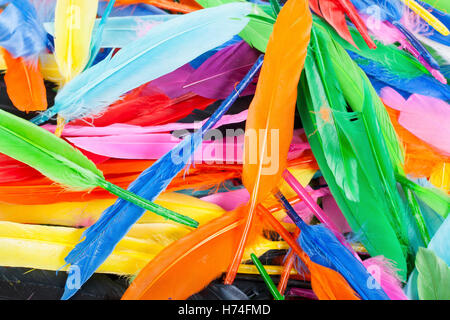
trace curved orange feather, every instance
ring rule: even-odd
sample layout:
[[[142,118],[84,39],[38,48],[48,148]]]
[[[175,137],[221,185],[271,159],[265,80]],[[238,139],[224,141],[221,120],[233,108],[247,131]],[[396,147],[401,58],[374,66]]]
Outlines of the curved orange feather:
[[[8,96],[16,108],[22,111],[28,112],[31,111],[41,111],[47,109],[47,102],[45,85],[37,63],[29,62],[20,57],[19,58],[15,58],[7,51],[3,49],[3,55],[7,69],[4,79],[7,89]]]
[[[122,300],[182,300],[201,290],[211,282],[225,272],[232,258],[238,244],[238,238],[244,221],[243,217],[245,212],[244,206],[226,213],[222,216],[211,221],[195,230],[186,236],[174,242],[163,250],[138,274],[123,296]]]
[[[273,32],[269,39],[265,56],[254,97],[250,105],[246,125],[246,137],[244,151],[243,183],[251,195],[247,220],[241,238],[239,246],[225,280],[227,284],[233,283],[245,247],[247,235],[251,227],[255,208],[257,204],[264,200],[281,181],[281,175],[286,167],[289,148],[293,135],[294,120],[297,92],[297,87],[306,56],[309,42],[312,19],[307,0],[289,0],[282,8],[273,27]]]

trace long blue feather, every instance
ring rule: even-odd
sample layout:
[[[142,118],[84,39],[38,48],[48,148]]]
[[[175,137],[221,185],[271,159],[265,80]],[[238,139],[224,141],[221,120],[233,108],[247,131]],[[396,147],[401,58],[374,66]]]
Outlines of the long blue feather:
[[[300,245],[308,255],[312,261],[319,264],[332,269],[340,273],[360,296],[362,299],[371,300],[390,300],[379,284],[375,285],[376,281],[360,261],[359,262],[350,251],[342,245],[333,233],[323,225],[315,225],[311,226],[305,223],[295,211],[286,198],[279,192],[275,195],[279,199],[288,215],[301,231],[300,235],[298,239]],[[374,285],[368,287],[369,283]]]
[[[88,279],[110,254],[118,243],[131,227],[144,213],[142,209],[125,201],[118,199],[112,206],[106,209],[98,221],[84,232],[83,236],[85,240],[77,245],[64,260],[80,270],[81,285]],[[262,65],[263,57],[261,56],[244,78],[230,95],[219,107],[200,130],[188,136],[174,148],[163,156],[144,172],[130,185],[128,189],[147,199],[154,199],[163,192],[171,181],[184,167],[202,141],[203,135],[216,124],[251,81]],[[67,285],[62,299],[69,299],[77,290]]]
[[[416,93],[437,98],[446,101],[450,99],[450,87],[441,83],[431,76],[429,75],[423,74],[413,78],[405,78],[393,73],[392,71],[376,61],[367,59],[352,51],[347,51],[350,56],[367,75],[387,84],[392,87],[411,94]]]
[[[446,27],[450,29],[450,14],[439,10],[426,3],[419,0],[417,0],[418,3],[426,9],[433,15],[439,19]],[[423,35],[434,41],[438,42],[445,45],[450,46],[450,36],[445,36],[440,33],[432,28],[427,28],[426,33],[425,31]]]
[[[0,13],[0,46],[6,49],[12,56],[28,58],[36,57],[45,47],[46,34],[41,23],[38,18],[36,8],[27,0],[14,0],[10,1],[0,0],[0,5],[10,4]]]
[[[251,12],[252,7],[250,3],[231,3],[212,8],[200,10],[176,18],[158,25],[153,28],[144,36],[136,40],[123,48],[115,55],[106,59],[77,76],[59,91],[56,97],[54,106],[31,120],[34,124],[41,124],[56,114],[60,114],[67,121],[100,113],[109,105],[118,100],[122,95],[139,86],[177,69],[205,52],[214,48],[227,41],[242,30],[249,21],[245,16]]]

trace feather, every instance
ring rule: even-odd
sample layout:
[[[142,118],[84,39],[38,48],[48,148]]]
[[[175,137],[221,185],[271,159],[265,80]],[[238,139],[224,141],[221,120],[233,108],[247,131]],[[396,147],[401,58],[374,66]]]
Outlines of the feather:
[[[264,267],[260,260],[258,259],[256,255],[252,253],[251,256],[252,261],[258,270],[266,285],[272,295],[275,301],[276,300],[285,300],[284,296],[280,293],[267,272]]]
[[[406,253],[404,249],[408,244],[407,229],[409,225],[406,208],[398,193],[394,176],[394,164],[401,169],[401,156],[395,134],[383,107],[361,70],[357,68],[337,43],[324,33],[325,29],[317,27],[314,33],[317,37],[314,42],[314,55],[308,56],[305,72],[305,77],[299,90],[303,90],[306,99],[298,101],[298,109],[314,155],[335,199],[353,231],[357,233],[363,233],[362,242],[372,256],[382,255],[396,262],[404,280],[406,276]],[[328,74],[333,73],[337,76],[323,77],[325,66]],[[344,165],[349,166],[348,173],[338,168]],[[346,107],[347,103],[353,108],[354,112],[348,112]],[[376,142],[369,137],[380,136]],[[349,180],[353,180],[355,184],[349,184]],[[348,102],[338,101],[345,98]],[[344,75],[352,75],[343,79]],[[370,215],[363,214],[371,211]],[[373,214],[376,210],[380,214]]]
[[[82,232],[82,229],[62,227],[30,225],[1,221],[0,224],[0,262],[1,266],[34,268],[48,270],[61,270],[61,266],[64,265],[64,257],[73,245],[75,245]],[[102,272],[126,275],[134,274],[165,247],[156,242],[149,240],[143,240],[129,237],[125,237],[111,256],[100,268],[98,272]],[[11,249],[15,251],[14,255],[9,254]]]
[[[422,300],[450,300],[450,267],[441,259],[434,254],[432,250],[420,248],[416,258],[416,265],[418,272],[417,282],[419,299]]]
[[[7,69],[4,79],[7,89],[8,95],[16,108],[24,112],[44,110],[47,108],[47,103],[46,90],[43,79],[38,65],[31,62],[27,62],[23,57],[16,58],[12,57],[7,51],[3,50],[3,55],[7,68]]]
[[[60,71],[66,84],[83,71],[89,59],[92,32],[96,17],[98,5],[98,0],[82,0],[78,1],[68,0],[58,0],[55,11],[55,57]]]
[[[275,186],[279,185],[282,173],[286,166],[288,150],[293,134],[296,92],[297,85],[306,55],[312,21],[310,12],[306,1],[291,1],[287,2],[281,11],[274,26],[274,30],[267,46],[265,61],[259,78],[255,95],[250,105],[248,117],[246,123],[246,135],[253,134],[251,147],[248,137],[245,143],[244,152],[243,183],[251,195],[246,223],[240,241],[238,248],[225,280],[225,284],[232,284],[245,247],[247,236],[251,229],[256,205],[265,199]],[[267,158],[268,150],[271,150],[271,158]],[[279,86],[282,81],[284,86]],[[252,147],[256,145],[256,151]],[[253,140],[259,136],[258,140]],[[276,146],[276,151],[272,150]]]
[[[418,3],[416,1],[412,0],[401,0],[402,2],[418,15],[432,26],[432,27],[443,35],[446,36],[450,35],[450,32],[445,25],[441,22],[429,12]]]
[[[185,237],[175,242],[164,250],[147,265],[143,268],[122,297],[123,300],[150,300],[154,299],[163,300],[179,300],[184,299],[201,290],[225,271],[231,260],[235,251],[240,230],[244,222],[243,216],[245,207],[241,207],[233,211],[229,212],[192,232]],[[184,275],[181,282],[179,277],[180,273]]]
[[[263,63],[261,56],[253,67],[226,100],[219,107],[199,131],[186,137],[180,144],[160,158],[156,163],[144,171],[129,187],[130,191],[152,200],[165,190],[171,181],[184,167],[201,142],[205,133],[214,126],[221,117],[230,107],[252,79]],[[81,283],[85,282],[112,251],[119,240],[125,235],[127,231],[144,213],[138,206],[129,206],[125,201],[117,201],[114,205],[108,208],[103,214],[100,220],[85,232],[85,240],[76,246],[66,258],[67,262],[78,266],[81,270]],[[63,299],[67,299],[77,291],[67,286]],[[95,250],[96,256],[92,254]]]
[[[251,10],[248,4],[230,4],[215,8],[202,10],[178,17],[152,28],[147,34],[123,48],[112,58],[108,58],[87,70],[63,88],[56,97],[54,106],[31,121],[39,125],[57,112],[64,118],[69,121],[89,115],[101,113],[105,107],[117,100],[125,93],[147,82],[172,71],[183,65],[204,52],[228,40],[249,22],[243,17]],[[205,41],[199,34],[212,33],[216,36]],[[164,63],[154,63],[158,59],[164,59]],[[121,81],[125,76],[127,81]]]
[[[118,196],[123,197],[127,200],[168,217],[173,213],[169,211],[127,191],[105,180],[101,171],[98,170],[94,164],[77,150],[72,147],[64,141],[56,137],[45,130],[32,124],[27,121],[0,110],[1,117],[0,124],[0,133],[1,137],[0,152],[12,157],[31,166],[54,181],[77,189],[90,189],[99,186]],[[196,225],[194,221],[187,219],[186,223]],[[173,218],[180,217],[183,221],[184,217],[177,214]]]
[[[114,199],[97,199],[97,200],[70,202],[55,202],[50,204],[28,205],[15,205],[4,203],[0,203],[0,220],[21,223],[64,226],[71,227],[88,227],[98,220],[102,212],[109,206],[113,204]],[[175,212],[182,213],[199,222],[200,225],[204,224],[210,220],[221,215],[226,212],[222,208],[214,204],[184,194],[172,192],[162,193],[155,201],[155,203]],[[138,222],[138,224],[155,224],[167,226],[171,230],[183,230],[188,233],[190,229],[174,222],[168,221],[153,213],[147,211]],[[139,238],[152,238],[163,237],[157,233],[144,233],[142,229],[137,229],[136,232],[127,234]],[[144,230],[148,230],[148,225]]]
[[[301,260],[310,272],[311,278],[311,285],[314,292],[320,300],[359,300],[358,296],[341,275],[332,269],[325,267],[312,261],[300,247],[298,244],[276,218],[271,215],[266,208],[261,205],[258,205],[258,212],[264,221],[268,223],[274,230],[280,234],[282,238],[286,241],[295,253]],[[305,273],[301,269],[299,273]]]
[[[308,255],[312,261],[321,265],[332,269],[338,271],[361,297],[362,299],[377,300],[388,300],[386,293],[382,290],[380,285],[366,269],[362,263],[346,248],[341,244],[331,231],[322,225],[309,226],[300,218],[286,199],[280,192],[275,195],[282,203],[285,208],[287,213],[301,231],[298,242]]]
[[[353,40],[347,25],[345,14],[349,16],[350,20],[354,23],[367,44],[371,49],[375,49],[376,45],[375,44],[369,35],[365,24],[353,5],[349,0],[315,0],[311,2],[311,7],[314,12],[325,19],[329,23],[330,23],[340,36],[351,44],[357,47]]]
[[[450,106],[444,101],[435,98],[414,94],[410,96],[407,100],[399,99],[397,92],[391,88],[385,88],[380,91],[380,96],[387,104],[400,111],[398,122],[401,126],[423,141],[427,143],[439,151],[440,154],[450,156],[450,145],[446,138],[450,136],[450,132],[446,127],[439,131],[434,130],[436,121],[450,121]]]
[[[226,92],[232,91],[235,85],[248,71],[257,59],[258,55],[257,51],[252,49],[246,42],[242,41],[218,52],[211,57],[192,73],[185,81],[183,87],[201,96],[212,99],[222,99],[226,98]],[[241,95],[254,95],[255,85],[251,84]]]
[[[390,262],[386,260],[383,256],[379,256],[371,258],[361,261],[363,265],[381,286],[382,288],[391,300],[408,300],[408,298],[403,291],[400,280],[398,279],[397,272]]]

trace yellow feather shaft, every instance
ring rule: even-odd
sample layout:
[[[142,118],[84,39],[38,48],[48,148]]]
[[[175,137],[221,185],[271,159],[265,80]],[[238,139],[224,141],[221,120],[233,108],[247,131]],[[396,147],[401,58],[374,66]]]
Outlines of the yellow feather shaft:
[[[58,0],[55,11],[55,57],[60,71],[66,83],[81,72],[82,72],[89,59],[90,51],[91,38],[96,18],[98,5],[98,0]]]

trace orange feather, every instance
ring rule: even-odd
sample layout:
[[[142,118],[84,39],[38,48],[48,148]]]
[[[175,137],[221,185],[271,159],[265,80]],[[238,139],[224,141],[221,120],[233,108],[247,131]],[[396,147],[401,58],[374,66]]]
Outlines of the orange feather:
[[[228,212],[221,216],[200,227],[181,239],[174,242],[163,250],[148,264],[139,273],[122,297],[123,300],[182,300],[201,290],[211,282],[225,272],[232,258],[238,244],[238,240],[244,220],[245,208],[240,206],[237,210]]]
[[[274,25],[273,31],[268,42],[266,53],[254,97],[250,105],[246,125],[246,137],[244,150],[243,183],[251,195],[247,220],[241,238],[239,246],[225,280],[227,284],[233,283],[245,247],[247,235],[251,228],[255,207],[269,195],[273,189],[279,185],[282,173],[286,167],[288,153],[293,134],[294,120],[297,92],[297,87],[306,56],[309,42],[312,19],[307,0],[289,0],[282,8]]]
[[[26,61],[22,57],[15,58],[7,51],[3,49],[3,54],[7,70],[4,78],[8,95],[15,107],[21,111],[29,112],[30,111],[41,111],[47,109],[47,102],[45,85],[37,63]]]

